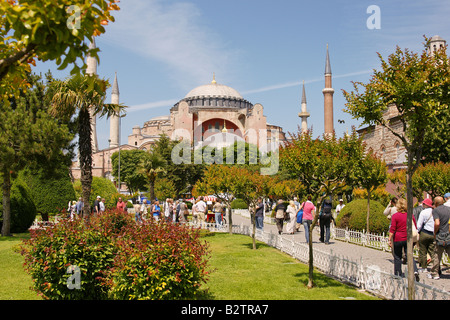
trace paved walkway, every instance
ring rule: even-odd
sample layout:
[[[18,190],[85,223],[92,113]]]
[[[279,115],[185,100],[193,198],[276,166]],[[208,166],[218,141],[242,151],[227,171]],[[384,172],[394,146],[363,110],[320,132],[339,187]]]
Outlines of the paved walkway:
[[[314,248],[322,251],[345,257],[351,260],[359,262],[362,257],[362,262],[364,266],[378,266],[383,271],[389,273],[394,273],[394,267],[392,253],[379,250],[358,245],[337,240],[331,238],[329,246],[319,241],[319,228],[317,225],[314,230],[313,239]],[[420,282],[424,283],[439,289],[450,291],[450,267],[444,265],[442,269],[442,274],[439,280],[435,280],[427,278],[427,274],[421,273],[420,276]],[[292,235],[286,233],[286,226],[285,224],[284,229],[283,237],[293,239],[298,242],[306,243],[303,225],[300,229],[300,231]],[[237,214],[233,214],[233,225],[250,225],[250,219]],[[264,231],[269,232],[278,233],[276,226],[277,225],[266,223],[264,225]],[[403,265],[403,271],[406,271],[406,265]]]

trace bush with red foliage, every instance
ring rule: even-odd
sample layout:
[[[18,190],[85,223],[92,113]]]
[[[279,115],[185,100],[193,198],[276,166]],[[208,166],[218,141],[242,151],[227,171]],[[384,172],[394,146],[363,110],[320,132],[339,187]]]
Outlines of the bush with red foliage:
[[[25,259],[25,267],[34,280],[34,289],[46,299],[90,300],[99,299],[195,299],[201,293],[200,285],[207,280],[208,245],[200,237],[199,230],[170,222],[148,220],[141,224],[136,224],[132,215],[111,210],[97,217],[93,217],[88,220],[82,219],[62,221],[54,226],[32,231],[32,237],[21,245],[21,252]],[[77,266],[81,272],[79,289],[68,286],[72,275],[67,269],[72,266]]]

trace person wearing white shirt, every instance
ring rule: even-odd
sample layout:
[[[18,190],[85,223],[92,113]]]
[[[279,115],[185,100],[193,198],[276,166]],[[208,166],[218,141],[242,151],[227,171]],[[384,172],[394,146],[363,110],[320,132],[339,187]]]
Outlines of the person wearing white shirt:
[[[105,200],[103,197],[101,201],[99,204],[99,213],[103,213],[105,210]]]
[[[336,214],[336,218],[338,214],[339,215],[340,212],[345,206],[343,199],[341,199],[340,198],[339,203],[336,208],[335,210]]]
[[[419,272],[425,272],[427,267],[427,253],[431,258],[434,253],[434,228],[435,222],[432,215],[433,204],[431,199],[425,199],[422,203],[423,209],[420,213],[417,223],[417,229],[420,235],[419,238],[419,261],[420,267]]]
[[[445,203],[443,204],[446,206],[450,207],[450,193],[446,193],[444,196]]]
[[[206,214],[207,206],[205,202],[203,201],[203,197],[200,197],[200,200],[196,204],[197,217],[201,226],[203,226],[205,222],[206,218]]]

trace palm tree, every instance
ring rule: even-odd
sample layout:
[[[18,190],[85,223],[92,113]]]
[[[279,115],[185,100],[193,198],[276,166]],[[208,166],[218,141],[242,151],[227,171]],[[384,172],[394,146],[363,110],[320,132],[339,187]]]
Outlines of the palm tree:
[[[149,151],[146,156],[141,162],[139,166],[139,172],[145,174],[149,182],[150,192],[150,196],[151,200],[155,199],[154,190],[155,183],[157,176],[161,173],[165,173],[165,168],[167,164],[166,160],[157,152],[153,151]]]
[[[109,86],[109,82],[98,78],[97,75],[89,75],[75,74],[75,75],[63,81],[56,81],[52,84],[55,86],[55,93],[52,100],[52,114],[70,118],[78,112],[78,130],[79,140],[78,144],[81,175],[82,195],[84,206],[84,213],[86,217],[90,212],[89,196],[90,197],[92,178],[92,149],[91,126],[91,118],[98,115],[102,117],[106,115],[108,117],[114,114],[118,114],[123,106],[111,104],[105,104],[106,91]]]

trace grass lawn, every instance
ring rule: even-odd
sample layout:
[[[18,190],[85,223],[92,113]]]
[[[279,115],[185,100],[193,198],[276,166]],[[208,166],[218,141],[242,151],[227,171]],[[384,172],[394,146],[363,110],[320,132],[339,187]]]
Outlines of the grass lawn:
[[[24,239],[29,237],[28,232],[23,234],[16,234],[12,237],[0,237],[0,300],[40,300],[40,297],[35,292],[30,289],[32,285],[31,277],[24,271],[23,264],[24,259],[19,253],[14,251],[13,247],[19,244]]]
[[[307,289],[306,285],[308,281],[308,267],[287,255],[258,241],[257,250],[253,250],[251,238],[247,236],[223,234],[218,233],[202,238],[210,243],[211,253],[209,266],[212,272],[207,283],[204,288],[210,290],[205,299],[216,300],[306,300],[377,299],[325,276],[319,272],[315,273],[315,288]],[[41,298],[29,288],[33,285],[31,278],[23,269],[23,257],[12,249],[30,234],[16,234],[12,237],[0,237],[0,300],[38,300]]]
[[[216,233],[212,236],[205,237],[211,248],[210,266],[213,270],[205,287],[209,289],[209,299],[218,300],[341,300],[348,299],[365,300],[377,298],[361,292],[351,286],[345,285],[336,280],[329,278],[316,270],[314,274],[315,287],[311,289],[307,288],[309,268],[304,264],[286,254],[261,242],[257,242],[257,250],[252,250],[252,239],[247,236]]]

